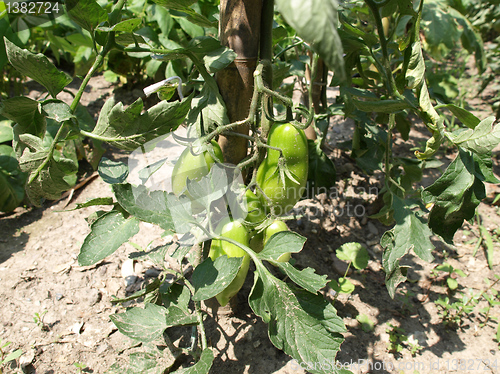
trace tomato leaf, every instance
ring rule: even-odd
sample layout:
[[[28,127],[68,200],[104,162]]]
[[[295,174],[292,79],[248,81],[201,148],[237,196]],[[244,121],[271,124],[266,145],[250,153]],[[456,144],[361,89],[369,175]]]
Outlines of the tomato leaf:
[[[459,152],[455,159],[448,167],[442,175],[432,184],[424,189],[422,196],[422,201],[426,204],[433,204],[429,217],[428,225],[434,233],[439,234],[447,243],[452,243],[454,234],[462,225],[464,220],[469,220],[474,217],[476,208],[482,199],[486,197],[485,189],[483,181],[485,179],[477,158],[468,151],[459,147]]]
[[[184,120],[190,108],[191,102],[191,95],[181,101],[172,102],[162,101],[147,110],[143,114],[143,102],[140,98],[125,109],[121,102],[116,104],[113,99],[109,99],[104,105],[99,117],[97,124],[92,133],[106,141],[106,138],[110,139],[109,142],[121,149],[130,151],[134,150],[147,142],[176,129]]]
[[[448,133],[448,136],[453,143],[480,156],[484,155],[491,156],[492,151],[500,142],[500,123],[492,127],[495,121],[495,117],[488,117],[475,126],[473,129],[469,129],[458,133]]]
[[[38,101],[23,96],[15,97],[0,102],[0,115],[1,115],[17,123],[13,131],[16,134],[31,134],[43,138],[46,131],[46,121],[45,117],[42,113],[41,106]]]
[[[169,230],[174,231],[175,227],[170,211],[168,202],[167,193],[163,191],[149,191],[145,186],[141,185],[134,187],[129,184],[114,184],[112,188],[118,203],[129,213],[136,217],[140,220],[158,225],[165,230]]]
[[[110,211],[99,217],[91,226],[91,232],[87,235],[81,248],[78,258],[78,263],[82,266],[88,266],[94,264],[115,252],[118,248],[130,238],[139,232],[139,221],[134,217],[125,219],[121,213],[117,211]]]
[[[203,123],[203,130],[207,133],[213,130],[218,126],[228,124],[229,120],[224,102],[217,87],[207,84],[205,84],[202,89],[199,96],[193,99],[192,109],[189,111],[187,124],[194,125],[196,129],[201,129]]]
[[[213,262],[211,258],[208,258],[195,268],[192,277],[192,283],[196,291],[193,297],[193,301],[200,301],[208,299],[217,295],[225,289],[234,280],[243,261],[243,257],[229,257],[225,255],[217,258]]]
[[[24,186],[26,179],[26,174],[19,169],[19,165],[12,147],[5,145],[0,145],[0,212],[9,212],[14,210],[22,201],[24,197]]]
[[[174,374],[204,374],[208,373],[212,365],[214,358],[213,352],[210,348],[206,348],[202,353],[200,358],[198,362],[194,365],[188,368],[180,369],[171,373]]]
[[[298,35],[311,45],[312,47],[335,73],[338,78],[345,79],[343,52],[342,43],[338,33],[338,22],[337,1],[333,0],[306,0],[300,1],[276,0],[276,5],[279,11],[287,22],[297,31]]]
[[[99,164],[98,171],[99,174],[103,180],[105,182],[109,184],[121,184],[125,182],[129,174],[129,170],[127,165],[120,161],[116,161],[110,160],[103,156]]]
[[[25,49],[21,49],[4,37],[7,55],[12,66],[22,74],[31,78],[44,86],[49,92],[51,96],[55,98],[58,93],[72,81],[72,79],[68,74],[58,70],[47,57],[40,53],[34,54]]]
[[[304,290],[297,290],[273,276],[261,266],[257,266],[254,284],[249,299],[250,306],[254,312],[269,324],[268,333],[271,341],[275,346],[294,358],[300,363],[315,362],[331,362],[333,367],[326,369],[307,369],[312,373],[351,373],[346,370],[335,370],[333,362],[343,340],[342,332],[346,332],[344,324],[333,306],[321,296],[313,294]]]
[[[340,293],[349,294],[353,292],[355,288],[354,284],[348,279],[343,277],[339,277],[338,281],[333,280],[329,283],[332,289],[337,292]]]
[[[167,321],[167,309],[152,303],[146,303],[144,309],[137,307],[130,308],[125,312],[109,316],[120,332],[130,338],[145,342],[149,342],[161,338],[164,331],[168,326]]]
[[[297,253],[301,251],[307,239],[297,233],[289,231],[281,231],[283,232],[278,232],[272,235],[266,243],[263,250],[256,255],[262,259],[277,261],[280,256],[286,253]]]
[[[306,268],[300,271],[295,268],[288,262],[276,262],[275,265],[278,265],[281,270],[297,285],[314,294],[317,294],[319,290],[326,286],[327,280],[327,275],[319,275],[315,273],[315,269],[311,268]]]
[[[481,121],[477,117],[467,110],[457,106],[453,104],[448,104],[446,105],[440,105],[439,108],[447,109],[451,111],[456,118],[460,121],[466,126],[471,129],[474,129]]]
[[[26,187],[26,192],[28,197],[33,204],[37,206],[41,206],[41,199],[44,198],[51,200],[55,200],[59,198],[61,193],[70,189],[76,181],[75,175],[78,170],[78,165],[76,161],[66,158],[61,155],[56,158],[50,157],[43,169],[37,173],[38,169],[47,159],[49,155],[49,150],[44,145],[42,139],[30,134],[20,134],[18,140],[14,142],[14,147],[19,150],[23,146],[25,146],[19,159],[19,166],[22,171],[29,173],[28,180],[34,179]]]
[[[94,0],[66,0],[65,5],[68,14],[70,18],[83,28],[92,33],[98,25],[102,22],[108,20],[108,15],[105,9],[104,9]]]

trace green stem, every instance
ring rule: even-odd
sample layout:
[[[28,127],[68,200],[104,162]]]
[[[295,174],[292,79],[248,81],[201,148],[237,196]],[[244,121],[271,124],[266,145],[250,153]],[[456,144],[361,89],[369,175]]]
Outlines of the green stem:
[[[195,311],[197,318],[198,329],[200,334],[201,340],[202,350],[204,350],[208,347],[206,335],[203,323],[203,318],[201,310],[201,304],[198,300],[194,302]],[[188,288],[193,296],[194,296],[195,292],[195,288],[194,287],[188,280],[184,278],[184,282],[185,284]]]
[[[144,136],[144,134],[137,134],[125,137],[118,137],[114,138],[106,137],[95,134],[91,132],[88,132],[84,130],[80,130],[80,134],[87,137],[98,140],[108,142],[115,142],[134,139]]]

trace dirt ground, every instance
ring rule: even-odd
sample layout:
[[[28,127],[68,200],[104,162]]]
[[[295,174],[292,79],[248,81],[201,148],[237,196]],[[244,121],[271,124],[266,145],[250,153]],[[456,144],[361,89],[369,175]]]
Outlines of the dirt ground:
[[[500,269],[499,243],[495,242],[494,268],[490,271],[482,247],[472,256],[480,233],[477,223],[467,224],[455,235],[455,247],[448,246],[433,237],[435,262],[426,263],[409,254],[402,262],[410,267],[409,280],[400,286],[394,301],[390,298],[384,285],[379,238],[388,228],[367,217],[374,212],[376,195],[381,187],[382,175],[366,176],[336,144],[350,137],[352,124],[338,120],[329,135],[330,155],[336,162],[338,181],[333,194],[302,200],[297,208],[304,216],[289,222],[289,227],[308,238],[304,250],[294,257],[300,267],[312,267],[332,280],[344,275],[346,265],[335,258],[335,250],[344,243],[355,241],[365,245],[371,256],[368,267],[349,276],[357,289],[350,295],[340,295],[334,304],[349,330],[337,358],[340,363],[354,363],[350,368],[355,373],[500,373],[500,351],[496,339],[497,323],[494,318],[500,316],[500,306],[495,306],[489,313],[489,319],[479,310],[487,305],[483,299],[470,314],[464,315],[461,327],[448,327],[443,324],[436,299],[449,295],[442,272],[433,277],[432,269],[438,264],[446,262],[465,273],[466,277],[457,277],[460,291],[478,293],[486,288],[485,277],[493,282]],[[85,220],[96,208],[66,211],[92,197],[113,196],[109,186],[96,177],[74,193],[70,200],[66,198],[58,202],[48,202],[41,208],[18,208],[13,214],[0,216],[0,340],[13,342],[6,350],[21,349],[24,353],[19,360],[6,366],[5,373],[41,373],[78,373],[78,363],[89,373],[104,373],[116,362],[126,365],[130,353],[140,349],[135,342],[120,334],[108,316],[123,310],[123,306],[111,305],[112,295],[123,297],[140,288],[145,282],[158,276],[159,272],[152,262],[136,260],[131,271],[129,256],[138,250],[128,243],[114,254],[92,267],[79,267],[76,260],[81,244],[90,230]],[[239,305],[232,316],[207,308],[207,335],[217,357],[210,374],[278,374],[305,373],[304,367],[274,347],[267,338],[267,326],[252,313],[246,301],[253,281],[251,275],[238,295]],[[97,111],[114,88],[98,76],[91,81],[82,103]],[[498,207],[483,202],[478,209],[482,224],[491,234],[500,227]],[[151,225],[141,223],[141,232],[131,240],[144,247],[161,233]],[[388,347],[394,330],[391,326],[400,327],[400,333],[409,337],[399,353],[390,353]],[[429,136],[419,125],[412,132],[412,140]],[[395,153],[406,154],[411,145],[403,143],[395,146]],[[373,323],[373,330],[356,320],[362,315]],[[497,151],[494,172],[500,177],[499,156]],[[494,186],[487,186],[490,198],[500,191]],[[175,342],[187,347],[190,341],[180,338]],[[325,289],[325,297],[333,300],[332,290]],[[136,90],[129,93],[131,99],[141,93]],[[452,154],[440,154],[445,163]],[[483,119],[488,109],[480,108]]]

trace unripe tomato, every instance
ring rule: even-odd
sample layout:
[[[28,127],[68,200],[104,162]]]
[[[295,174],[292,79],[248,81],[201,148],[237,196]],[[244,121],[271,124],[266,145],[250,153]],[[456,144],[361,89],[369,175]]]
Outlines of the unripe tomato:
[[[264,238],[263,240],[265,245],[271,236],[276,233],[289,230],[288,227],[284,221],[279,220],[275,220],[273,223],[264,230]],[[289,251],[288,253],[284,253],[276,260],[279,262],[287,262],[290,260],[291,254]]]
[[[213,239],[209,253],[209,256],[213,261],[220,256],[226,255],[229,257],[243,257],[243,262],[234,280],[220,293],[216,297],[221,306],[225,306],[228,302],[241,288],[246,278],[250,261],[250,257],[244,250],[237,246],[224,240]],[[221,222],[216,230],[219,235],[236,241],[248,247],[249,245],[249,235],[247,229],[239,221],[230,221],[229,219]]]
[[[257,225],[263,222],[266,217],[266,213],[262,204],[259,198],[249,188],[245,192],[246,201],[247,205],[247,209],[248,213],[245,219],[245,221],[253,225]]]
[[[189,147],[183,151],[175,165],[172,172],[172,190],[175,195],[180,195],[186,188],[186,184],[187,178],[198,181],[204,176],[208,174],[212,166],[216,161],[207,150],[197,155],[193,155]],[[217,162],[222,162],[223,158],[221,148],[215,140],[211,140],[211,145],[212,144],[215,156],[218,158]]]
[[[283,214],[291,210],[300,199],[305,190],[308,176],[308,146],[307,139],[303,130],[298,129],[291,124],[274,124],[270,130],[267,143],[268,145],[282,149],[285,164],[292,176],[298,183],[284,175],[284,184],[281,179],[278,164],[280,155],[279,151],[268,149],[266,157],[259,167],[257,173],[256,179],[258,184],[271,201],[271,205],[275,207],[277,214]],[[260,196],[262,202],[267,206],[267,200],[262,196]]]

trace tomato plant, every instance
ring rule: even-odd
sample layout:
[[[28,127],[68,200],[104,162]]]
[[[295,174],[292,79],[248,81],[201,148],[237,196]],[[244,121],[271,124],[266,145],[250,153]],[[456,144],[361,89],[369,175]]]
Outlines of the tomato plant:
[[[427,86],[425,51],[442,56],[451,44],[421,36],[421,26],[432,30],[431,15],[445,13],[440,2],[408,1],[349,1],[338,5],[330,0],[262,1],[262,7],[245,7],[244,0],[232,8],[220,3],[220,39],[215,38],[214,1],[157,0],[155,4],[169,20],[174,17],[181,30],[158,24],[168,38],[158,38],[158,32],[125,10],[125,0],[103,6],[94,0],[68,1],[67,15],[91,41],[92,63],[70,105],[56,98],[73,78],[58,69],[46,56],[21,48],[19,41],[4,38],[7,59],[14,69],[45,86],[48,96],[37,100],[19,95],[0,102],[0,114],[14,122],[12,144],[21,170],[27,174],[26,193],[32,204],[39,206],[46,199],[55,199],[75,183],[78,166],[77,149],[84,139],[111,145],[123,151],[144,153],[183,125],[195,136],[178,142],[190,143],[174,167],[173,193],[131,183],[129,165],[102,158],[98,173],[113,189],[114,199],[96,198],[78,207],[108,206],[112,209],[98,213],[77,257],[80,265],[91,265],[108,257],[138,232],[140,221],[155,224],[177,240],[156,250],[159,254],[144,253],[167,273],[141,291],[115,303],[137,299],[149,293],[144,308],[136,306],[110,316],[120,332],[133,339],[155,346],[141,364],[149,368],[169,340],[167,328],[190,325],[195,327],[191,347],[174,347],[192,356],[198,362],[175,372],[208,373],[215,357],[206,335],[202,301],[215,297],[225,306],[241,287],[253,262],[253,283],[248,302],[253,312],[269,325],[270,342],[300,362],[334,361],[343,341],[344,323],[331,303],[319,293],[330,282],[310,268],[300,270],[284,259],[302,250],[307,239],[288,229],[279,219],[293,208],[304,192],[308,178],[319,185],[331,186],[334,169],[322,149],[331,115],[341,113],[356,123],[349,153],[367,174],[379,170],[384,174],[384,188],[380,196],[385,206],[374,216],[390,227],[381,238],[386,286],[392,298],[398,285],[406,280],[406,270],[399,262],[411,250],[423,260],[433,261],[431,235],[436,234],[449,244],[464,221],[472,218],[479,202],[485,197],[485,182],[498,183],[492,170],[491,153],[500,138],[500,128],[493,117],[481,119],[451,101],[436,104]],[[97,123],[85,120],[80,101],[91,76],[99,70],[111,55],[116,59],[144,58],[151,70],[165,65],[169,75],[188,84],[178,84],[177,97],[164,80],[146,92],[157,91],[160,102],[146,109],[141,98],[127,107],[111,98],[102,106]],[[429,131],[429,137],[413,159],[393,157],[392,148],[397,133],[407,141],[411,127],[410,113],[419,118]],[[455,159],[437,180],[419,191],[413,188],[445,139],[458,151]],[[440,25],[447,27],[482,60],[478,35],[465,16],[457,16]],[[292,71],[303,84],[307,105],[293,102],[290,88],[281,83]],[[339,86],[338,102],[329,104],[314,87]],[[245,36],[232,34],[235,19],[248,19]],[[458,130],[446,126],[447,113],[452,113],[465,127]],[[138,172],[145,182],[161,165],[154,164]],[[270,271],[265,262],[276,265],[287,278],[286,282]],[[163,260],[168,253],[180,270],[165,268]],[[183,268],[187,260],[192,266],[192,273]],[[252,17],[240,17],[243,11],[251,11]],[[221,164],[220,152],[231,165]],[[315,368],[312,373],[325,373],[327,369]],[[327,83],[328,71],[334,72],[331,81]],[[348,373],[347,369],[334,369],[338,373]],[[193,148],[207,153],[190,153]],[[247,43],[258,50],[246,50]]]

